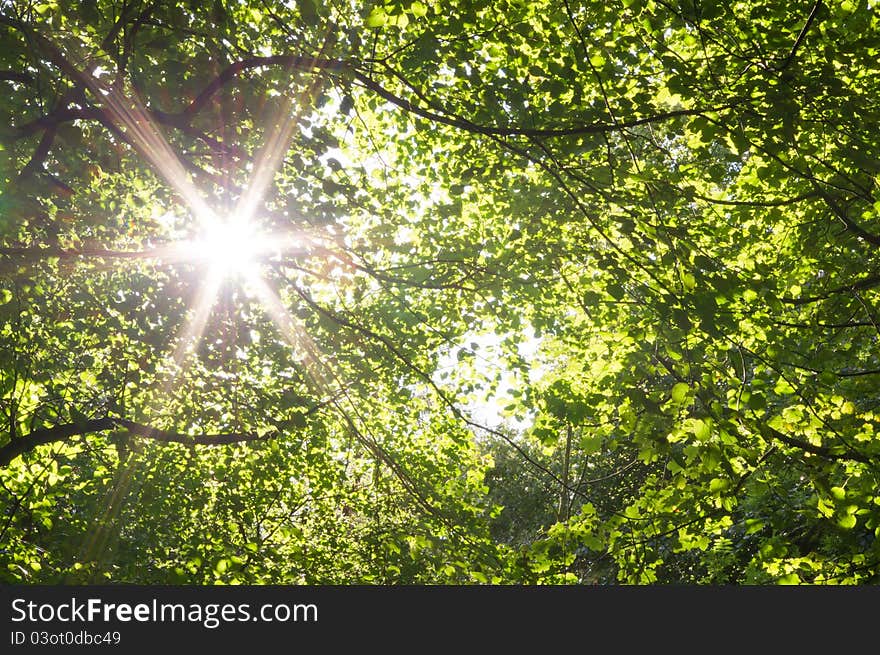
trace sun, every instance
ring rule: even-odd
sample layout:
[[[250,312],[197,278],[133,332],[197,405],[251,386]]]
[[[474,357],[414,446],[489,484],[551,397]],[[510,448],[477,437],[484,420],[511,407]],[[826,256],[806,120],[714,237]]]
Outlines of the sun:
[[[244,220],[232,215],[226,219],[213,221],[206,226],[201,237],[191,243],[191,255],[193,259],[207,265],[211,275],[223,278],[243,277],[250,278],[257,274],[260,262],[272,249],[271,241],[253,222]]]

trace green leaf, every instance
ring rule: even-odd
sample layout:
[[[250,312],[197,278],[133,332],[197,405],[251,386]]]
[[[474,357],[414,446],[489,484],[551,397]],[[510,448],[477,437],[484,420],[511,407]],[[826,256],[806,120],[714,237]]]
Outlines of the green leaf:
[[[759,519],[747,519],[745,525],[746,523],[746,534],[748,535],[756,533],[761,531],[765,527],[765,523]]]
[[[625,508],[624,513],[625,516],[630,519],[637,519],[641,517],[640,511],[638,507],[634,505],[630,505]]]
[[[820,513],[826,518],[831,518],[834,514],[835,510],[833,505],[824,499],[820,497],[817,503],[817,507]]]
[[[759,411],[765,409],[767,405],[765,396],[758,392],[752,392],[746,404],[748,408],[754,411]]]
[[[318,7],[316,0],[297,0],[297,3],[300,9],[300,13],[305,20],[311,22],[316,20],[319,18]]]
[[[365,21],[366,26],[370,28],[378,28],[384,26],[388,20],[388,17],[384,9],[377,7],[370,12]]]
[[[729,480],[721,478],[715,478],[710,481],[710,492],[717,494],[725,490],[729,487]]]
[[[774,388],[774,392],[780,395],[787,395],[794,394],[795,390],[787,380],[783,378],[779,378]]]
[[[682,404],[687,399],[690,388],[686,383],[680,382],[672,386],[671,395],[672,401],[678,404]]]
[[[781,577],[777,580],[777,584],[782,585],[797,585],[801,584],[801,579],[797,573],[790,573]]]
[[[857,519],[855,515],[851,514],[847,514],[838,518],[837,523],[839,526],[845,529],[851,529],[855,527],[857,523]]]
[[[711,435],[711,427],[708,421],[701,419],[693,419],[692,428],[691,428],[696,438],[700,441],[704,441],[709,439]]]
[[[624,289],[619,285],[613,284],[606,287],[606,291],[616,300],[621,300],[625,297],[626,293]]]
[[[305,412],[293,412],[290,416],[289,422],[292,427],[296,429],[303,429],[308,425],[308,421]]]

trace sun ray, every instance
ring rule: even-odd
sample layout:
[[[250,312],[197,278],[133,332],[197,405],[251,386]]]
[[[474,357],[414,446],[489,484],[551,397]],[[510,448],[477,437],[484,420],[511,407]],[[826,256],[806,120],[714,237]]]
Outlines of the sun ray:
[[[329,378],[334,377],[333,372],[322,356],[320,350],[306,330],[299,325],[283,303],[279,296],[261,276],[252,276],[247,279],[247,289],[254,294],[276,328],[284,339],[294,350],[295,355],[304,363],[303,370],[316,386],[315,390],[322,394],[332,390],[334,386]]]
[[[174,152],[152,117],[136,97],[124,95],[117,87],[109,87],[93,76],[87,74],[86,81],[91,91],[104,102],[104,108],[111,122],[118,128],[125,127],[124,134],[130,141],[132,145],[156,170],[179,195],[200,223],[211,224],[216,221],[215,215],[192,182],[189,174],[178,156]]]
[[[293,317],[284,305],[279,296],[261,276],[254,275],[247,277],[247,290],[252,291],[281,335],[288,344],[295,349],[296,355],[304,359],[312,356],[313,349],[309,348],[310,338],[305,330],[295,322]]]
[[[247,223],[251,221],[259,205],[263,200],[267,190],[272,182],[289,143],[292,132],[298,118],[293,111],[293,98],[288,96],[282,106],[276,119],[271,127],[265,143],[253,168],[251,179],[241,196],[232,215],[233,220]]]
[[[288,93],[268,131],[264,145],[257,158],[250,181],[240,197],[233,212],[223,220],[207,209],[200,209],[193,205],[194,213],[201,219],[202,236],[194,241],[180,245],[181,252],[188,252],[190,258],[208,263],[209,269],[208,277],[199,292],[194,313],[186,325],[173,358],[181,366],[194,339],[196,345],[203,332],[222,279],[235,273],[251,281],[259,281],[256,287],[268,289],[258,273],[258,260],[272,252],[288,252],[302,248],[303,240],[296,238],[292,232],[281,235],[272,235],[259,232],[253,222],[253,218],[287,151],[292,132],[299,117],[292,94]],[[283,320],[276,323],[282,331]],[[278,299],[270,292],[269,296]]]
[[[196,295],[192,310],[192,314],[185,324],[177,340],[173,357],[177,370],[182,367],[188,354],[196,349],[203,334],[217,297],[218,292],[223,282],[223,276],[219,270],[211,270],[200,285]]]
[[[117,522],[126,500],[131,492],[136,479],[134,474],[140,463],[139,459],[135,457],[129,457],[129,459],[116,468],[113,479],[104,496],[104,510],[98,523],[94,529],[87,531],[80,542],[79,553],[80,561],[99,564],[102,560],[98,558],[108,549],[111,538],[118,537],[119,532]],[[98,583],[106,581],[99,577],[101,569],[90,571],[89,583]]]
[[[251,178],[240,198],[233,214],[234,220],[249,222],[253,217],[259,205],[264,199],[267,191],[270,186],[288,148],[293,131],[304,108],[309,104],[305,102],[313,93],[319,78],[313,77],[298,99],[291,93],[287,93],[268,129],[264,144],[253,167]]]

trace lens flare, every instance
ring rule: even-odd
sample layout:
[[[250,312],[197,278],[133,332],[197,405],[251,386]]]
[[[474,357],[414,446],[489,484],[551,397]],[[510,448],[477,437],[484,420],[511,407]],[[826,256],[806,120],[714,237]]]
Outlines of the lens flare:
[[[233,218],[226,221],[219,221],[208,225],[202,236],[191,244],[193,260],[205,263],[209,267],[210,275],[222,278],[239,277],[253,277],[257,272],[259,260],[269,254],[273,248],[269,238],[252,223]]]

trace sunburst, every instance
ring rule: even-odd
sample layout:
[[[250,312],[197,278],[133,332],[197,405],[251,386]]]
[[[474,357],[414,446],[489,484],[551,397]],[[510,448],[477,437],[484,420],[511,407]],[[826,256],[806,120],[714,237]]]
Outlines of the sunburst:
[[[298,117],[293,94],[288,94],[275,119],[267,128],[264,144],[255,160],[249,182],[232,210],[226,214],[212,208],[185,172],[183,164],[146,110],[134,99],[121,97],[119,89],[100,87],[110,113],[132,144],[176,192],[195,224],[193,238],[171,244],[155,251],[157,257],[179,263],[192,263],[202,268],[201,280],[187,321],[179,331],[173,359],[180,370],[187,357],[199,344],[222,286],[227,283],[239,284],[252,291],[282,336],[292,347],[303,334],[303,330],[290,328],[296,322],[275,294],[267,293],[268,286],[263,278],[264,263],[278,255],[307,253],[312,240],[301,231],[287,230],[281,233],[264,229],[259,223],[257,215],[286,151]]]
[[[267,235],[258,230],[254,223],[243,221],[234,216],[225,221],[214,224],[199,238],[193,242],[189,254],[194,261],[201,262],[208,267],[209,275],[222,278],[251,277],[259,273],[259,259],[272,250],[271,243]]]
[[[83,78],[95,96],[100,98],[107,116],[122,137],[149,163],[181,200],[192,223],[192,237],[184,241],[174,242],[137,255],[177,264],[190,262],[200,268],[200,280],[187,319],[178,331],[173,349],[174,372],[163,384],[162,394],[169,392],[179,372],[186,369],[188,357],[197,350],[224,284],[239,284],[259,305],[275,326],[282,340],[290,346],[304,363],[306,378],[326,393],[330,382],[317,346],[291,313],[265,277],[265,264],[282,256],[294,256],[327,251],[313,236],[296,229],[269,230],[262,223],[260,213],[269,189],[288,149],[292,132],[314,88],[307,88],[298,101],[293,93],[286,93],[276,116],[266,127],[263,147],[255,158],[248,183],[240,193],[234,207],[227,213],[206,200],[207,195],[194,184],[183,161],[175,152],[150,114],[135,96],[127,97],[120,86],[109,86],[89,73]],[[103,522],[111,525],[119,510],[121,498],[127,495],[136,461],[133,457],[117,474]],[[102,547],[96,537],[83,543],[85,559],[90,561]]]

